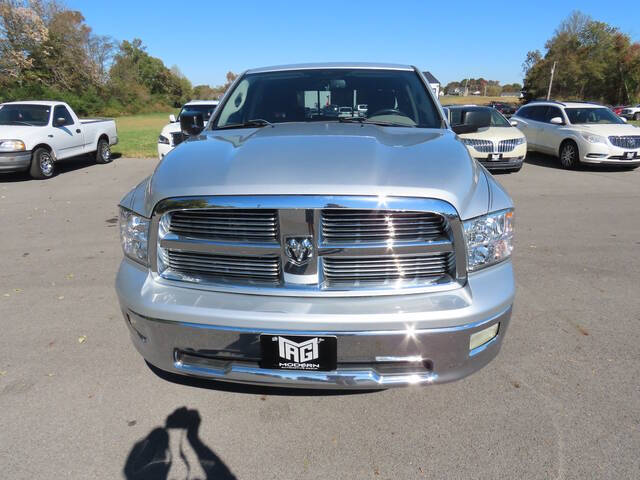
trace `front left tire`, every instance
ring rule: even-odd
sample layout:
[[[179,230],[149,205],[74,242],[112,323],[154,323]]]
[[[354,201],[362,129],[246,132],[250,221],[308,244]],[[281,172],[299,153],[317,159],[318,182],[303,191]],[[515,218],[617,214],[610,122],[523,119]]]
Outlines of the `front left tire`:
[[[560,162],[561,166],[565,169],[575,169],[580,163],[578,146],[575,142],[571,140],[566,140],[562,145],[560,149]]]
[[[47,148],[40,147],[33,152],[32,159],[29,171],[31,177],[40,180],[51,178],[55,173],[55,162],[52,154]]]

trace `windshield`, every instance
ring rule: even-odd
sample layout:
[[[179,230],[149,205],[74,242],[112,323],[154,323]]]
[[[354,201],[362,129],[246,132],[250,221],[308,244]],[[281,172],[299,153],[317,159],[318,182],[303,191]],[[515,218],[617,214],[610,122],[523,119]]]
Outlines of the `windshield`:
[[[48,124],[50,115],[51,107],[43,105],[19,104],[12,104],[0,106],[0,125],[13,125],[36,126],[45,126]]]
[[[186,112],[195,113],[202,113],[205,124],[214,112],[217,105],[195,104],[197,105],[186,105],[182,108],[178,117],[178,122],[181,116]]]
[[[586,107],[588,108],[565,108],[565,111],[571,124],[622,124],[625,122],[607,108],[602,107],[592,108]]]
[[[232,128],[235,124],[239,126],[256,119],[265,120],[273,124],[293,122],[330,121],[348,121],[350,117],[358,121],[385,123],[391,125],[430,128],[441,128],[441,119],[433,101],[417,74],[412,71],[352,69],[319,69],[247,74],[236,85],[233,91],[229,94],[213,128]]]

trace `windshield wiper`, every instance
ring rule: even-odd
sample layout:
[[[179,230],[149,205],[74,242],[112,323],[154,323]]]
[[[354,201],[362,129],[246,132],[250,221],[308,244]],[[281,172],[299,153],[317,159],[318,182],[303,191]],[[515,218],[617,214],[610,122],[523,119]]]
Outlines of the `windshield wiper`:
[[[224,126],[215,128],[218,130],[221,129],[243,128],[256,127],[273,126],[272,122],[262,119],[252,119],[242,123],[224,125]]]
[[[383,121],[372,120],[362,117],[339,117],[338,121],[342,123],[353,123],[370,124],[382,126],[405,127],[415,127],[415,125],[409,125],[400,123]]]

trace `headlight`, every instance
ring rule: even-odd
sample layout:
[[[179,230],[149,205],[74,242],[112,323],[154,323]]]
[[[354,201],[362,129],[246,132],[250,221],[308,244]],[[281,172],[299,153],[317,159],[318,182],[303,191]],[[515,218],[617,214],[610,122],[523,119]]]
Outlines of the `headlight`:
[[[0,152],[7,152],[24,151],[26,150],[24,142],[17,140],[0,140]]]
[[[124,254],[131,259],[144,265],[148,265],[148,257],[147,253],[148,247],[148,235],[150,220],[134,213],[129,210],[120,207],[119,223],[120,227],[120,238]]]
[[[517,146],[525,143],[526,142],[526,138],[525,137],[521,137],[513,140],[514,144],[515,145]]]
[[[587,142],[596,144],[597,143],[601,143],[606,144],[607,141],[605,137],[586,132],[581,132],[582,137],[587,141]]]
[[[467,245],[467,263],[469,271],[474,271],[494,264],[509,258],[513,249],[514,210],[509,209],[474,218],[464,222],[464,232]]]
[[[169,145],[170,143],[169,139],[166,137],[162,135],[159,135],[158,139],[158,143],[165,144]]]

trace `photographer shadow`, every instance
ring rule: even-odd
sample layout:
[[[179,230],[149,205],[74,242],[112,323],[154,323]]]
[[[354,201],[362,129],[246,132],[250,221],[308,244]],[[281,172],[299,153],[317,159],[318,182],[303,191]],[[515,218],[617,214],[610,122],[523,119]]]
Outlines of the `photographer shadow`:
[[[191,480],[200,479],[230,480],[237,479],[220,458],[200,439],[198,431],[201,422],[201,418],[197,410],[189,410],[185,406],[177,409],[167,417],[164,427],[158,427],[152,430],[146,437],[135,444],[128,456],[123,471],[124,477],[128,480],[140,480],[187,479]]]

